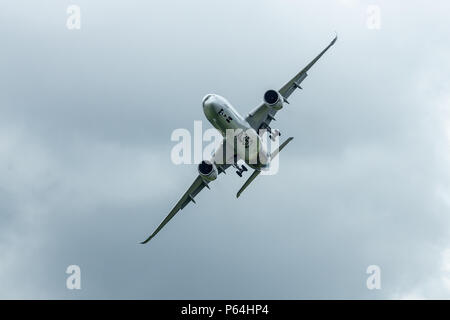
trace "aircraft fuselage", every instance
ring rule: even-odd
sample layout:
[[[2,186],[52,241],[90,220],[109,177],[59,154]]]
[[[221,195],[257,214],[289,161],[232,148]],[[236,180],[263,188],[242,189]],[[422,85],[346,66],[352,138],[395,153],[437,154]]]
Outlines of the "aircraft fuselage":
[[[225,139],[230,132],[236,133],[236,143],[232,146],[239,159],[244,160],[248,165],[254,169],[259,169],[268,165],[270,160],[270,156],[265,147],[260,136],[251,126],[225,98],[215,94],[209,94],[204,97],[202,102],[204,114],[210,123],[221,133]]]

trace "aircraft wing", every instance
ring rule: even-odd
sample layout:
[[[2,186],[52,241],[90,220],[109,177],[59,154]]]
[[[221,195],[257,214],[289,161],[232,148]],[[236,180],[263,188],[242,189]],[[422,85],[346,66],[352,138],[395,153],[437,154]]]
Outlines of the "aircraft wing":
[[[203,178],[199,175],[192,184],[175,206],[157,228],[146,240],[140,243],[144,244],[151,240],[171,219],[191,201],[195,203],[194,197],[202,190],[205,186],[209,188],[208,184],[203,179]]]
[[[303,80],[307,77],[307,73],[312,66],[316,63],[329,48],[334,45],[337,40],[337,35],[326,48],[314,59],[302,70],[294,77],[279,90],[280,94],[286,99],[298,88],[301,88],[300,85]]]
[[[140,243],[144,244],[150,241],[174,216],[188,204],[191,202],[195,203],[194,199],[196,195],[202,191],[204,187],[210,188],[208,184],[210,183],[205,180],[199,175],[192,184],[175,206],[157,228],[146,240]],[[213,156],[213,160],[216,164],[218,171],[218,176],[221,173],[226,173],[226,169],[230,166],[227,162],[223,161],[222,164],[218,164],[215,162],[219,160],[219,155],[224,154],[223,150],[225,142],[225,139],[223,139],[219,147]]]
[[[288,82],[278,91],[284,99],[284,101],[288,103],[287,98],[298,88],[302,89],[300,85],[307,76],[307,73],[310,69],[322,56],[330,47],[334,45],[337,40],[337,35],[326,48],[304,68]],[[257,131],[262,128],[266,125],[269,126],[270,122],[275,119],[274,117],[277,111],[263,103],[263,104],[256,108],[250,112],[246,119],[253,128]]]

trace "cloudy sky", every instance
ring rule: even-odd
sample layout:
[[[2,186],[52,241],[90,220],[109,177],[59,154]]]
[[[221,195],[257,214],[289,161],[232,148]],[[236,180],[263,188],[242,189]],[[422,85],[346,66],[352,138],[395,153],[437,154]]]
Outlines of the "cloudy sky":
[[[0,12],[0,201],[0,298],[38,298],[85,299],[100,298],[193,299],[411,298],[450,298],[450,140],[449,45],[448,1],[409,1],[191,0],[113,1],[99,0],[3,0]],[[187,206],[149,245],[138,245],[160,222],[196,177],[196,165],[174,165],[170,160],[172,130],[179,128],[193,129],[194,120],[203,120],[204,129],[211,127],[204,118],[200,99],[210,91],[224,96],[244,115],[261,102],[265,89],[279,88],[326,46],[338,31],[339,41],[310,72],[301,92],[296,92],[276,122],[284,137],[295,136],[295,140],[281,153],[279,174],[258,178],[237,201],[235,194],[244,181],[232,173],[221,177],[197,197],[197,204]],[[67,290],[65,272],[68,265],[80,265],[82,290]],[[381,290],[367,290],[367,266],[376,264],[381,270]],[[69,30],[66,26],[68,5],[77,5],[81,10],[81,30]],[[368,28],[368,5],[376,5],[380,12],[380,29]]]

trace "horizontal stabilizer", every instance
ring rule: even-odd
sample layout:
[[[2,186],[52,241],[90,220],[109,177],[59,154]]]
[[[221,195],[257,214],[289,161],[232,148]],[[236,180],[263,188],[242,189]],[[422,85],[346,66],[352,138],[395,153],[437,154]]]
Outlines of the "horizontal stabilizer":
[[[247,180],[238,192],[236,196],[238,199],[240,195],[254,179],[259,175],[261,171],[257,170],[255,170],[252,174]]]
[[[260,170],[255,170],[252,174],[247,180],[238,192],[236,196],[238,199],[241,194],[248,186],[261,172]],[[281,144],[281,146],[274,151],[271,155],[271,157],[272,159],[277,156],[280,151],[291,141],[293,140],[293,137],[291,137],[289,138]]]
[[[276,157],[279,152],[291,141],[293,140],[293,137],[289,137],[287,140],[282,143],[280,147],[275,150],[271,155],[271,157],[272,159]]]

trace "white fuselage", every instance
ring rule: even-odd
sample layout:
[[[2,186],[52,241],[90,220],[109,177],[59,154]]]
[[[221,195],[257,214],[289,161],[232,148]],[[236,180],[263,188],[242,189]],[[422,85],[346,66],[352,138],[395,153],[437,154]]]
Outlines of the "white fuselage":
[[[258,134],[250,125],[225,98],[215,94],[208,94],[203,99],[202,105],[206,117],[213,126],[221,133],[224,138],[230,137],[230,133],[236,135],[236,143],[234,146],[228,138],[227,142],[234,149],[238,159],[242,159],[251,167],[255,169],[265,167],[269,164],[270,158],[270,154],[266,149],[261,138]]]

